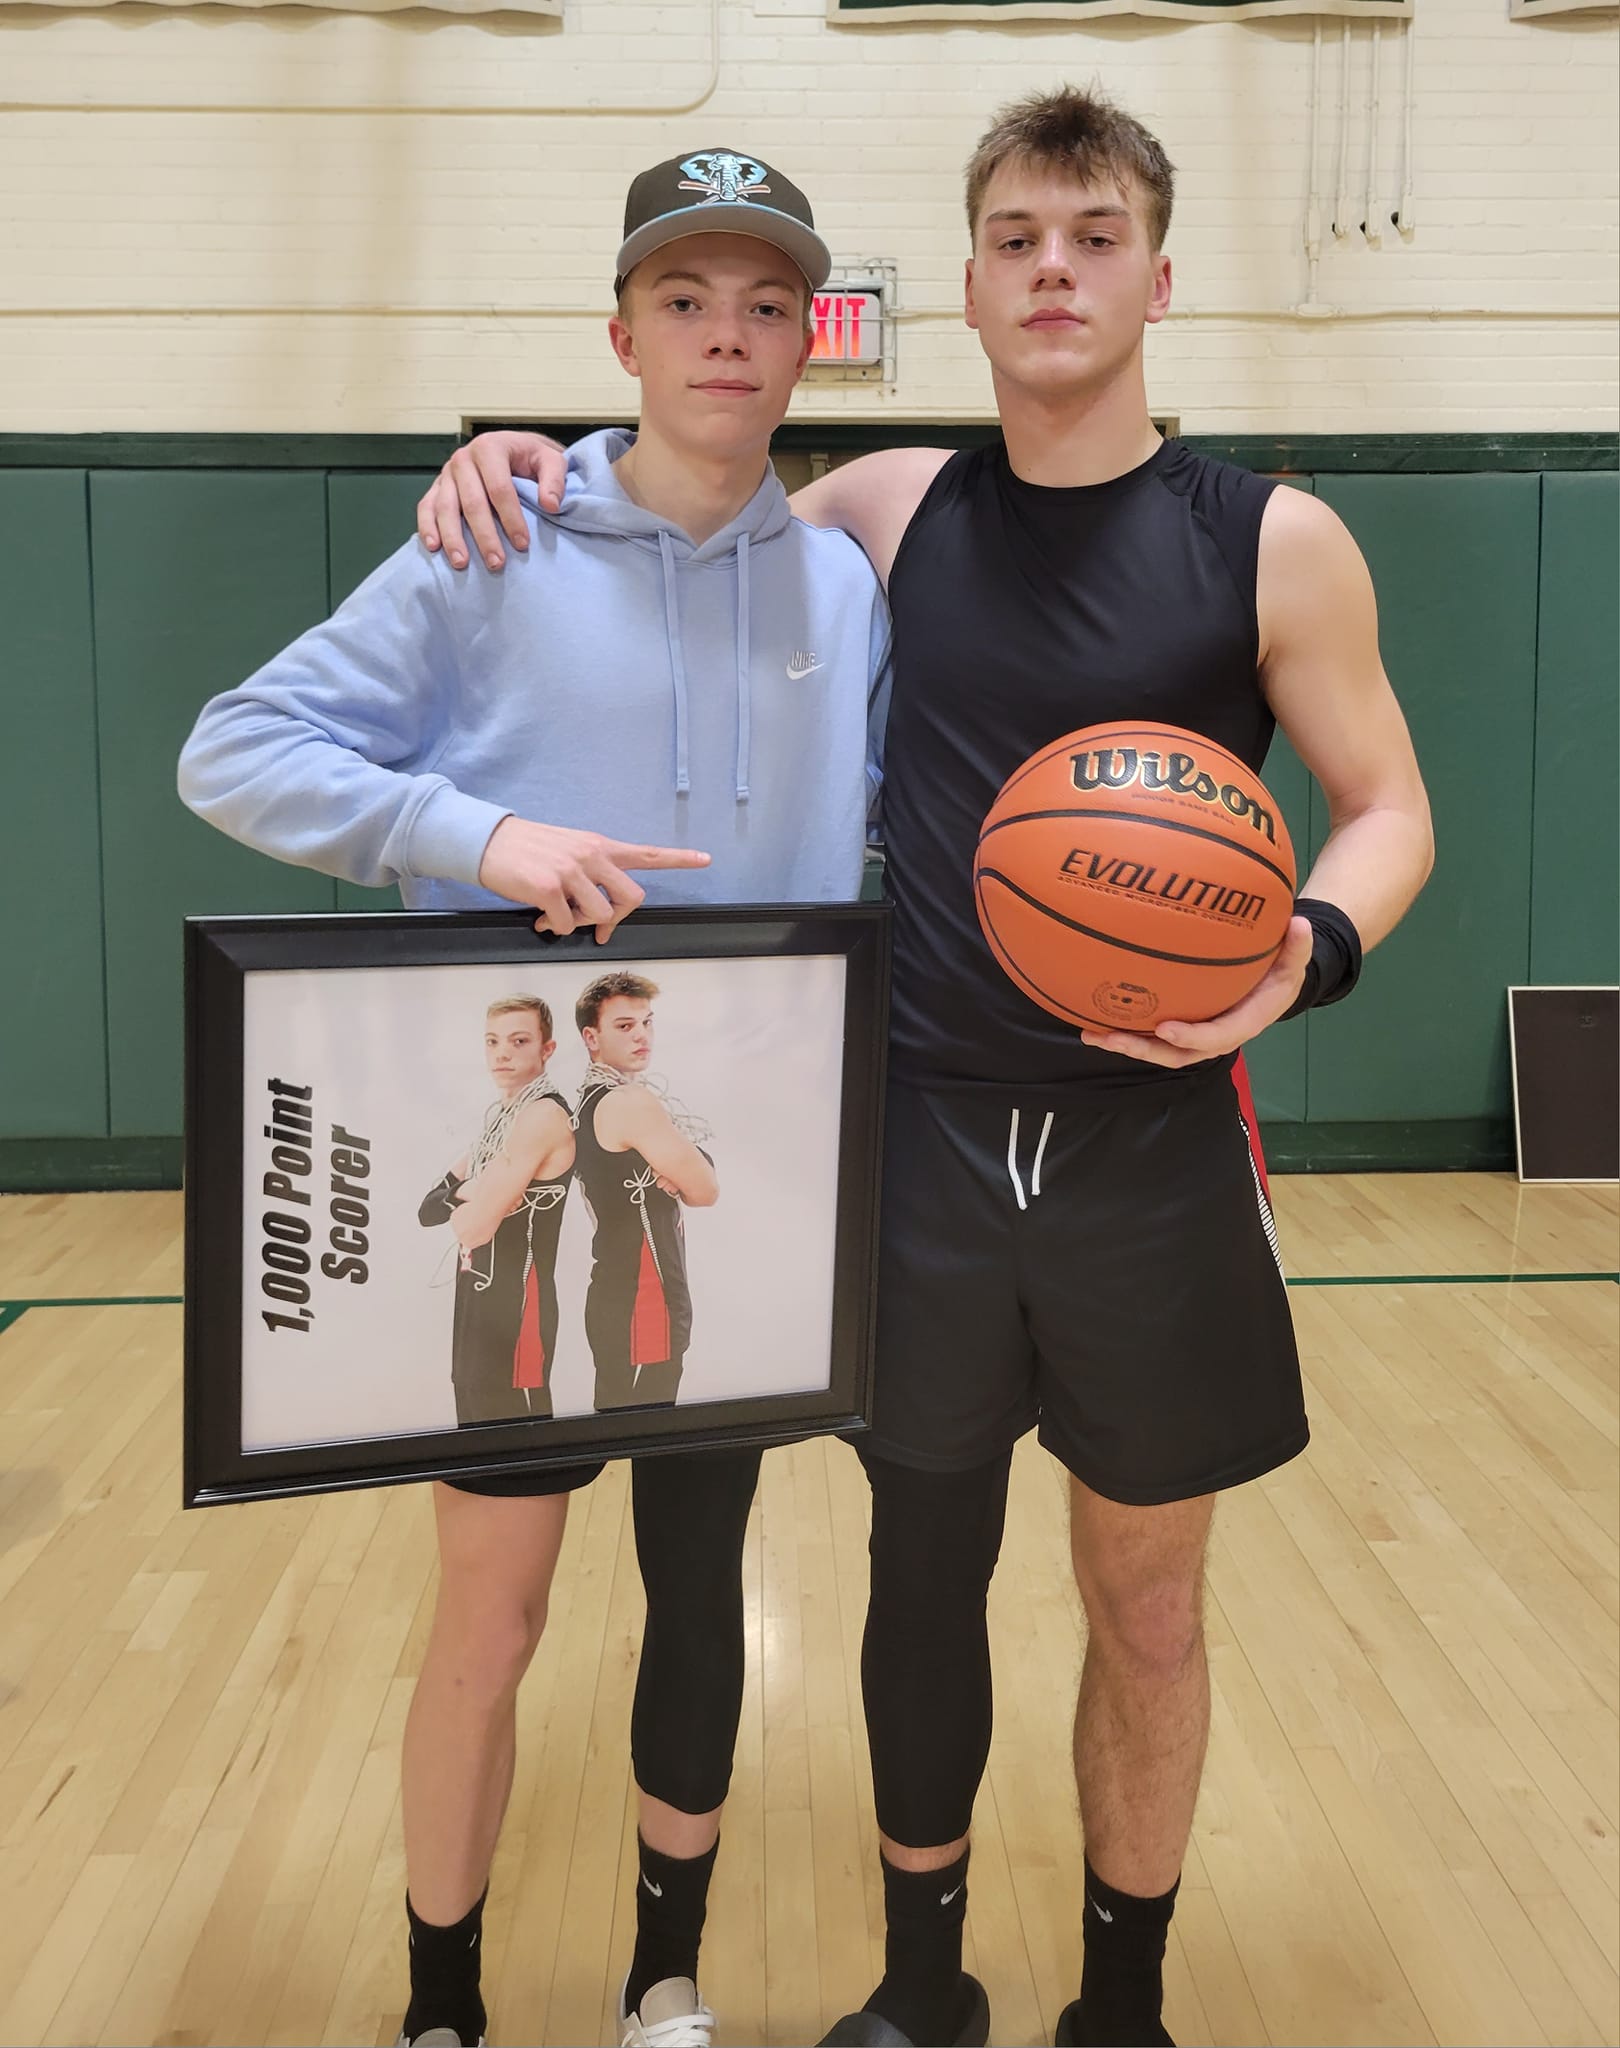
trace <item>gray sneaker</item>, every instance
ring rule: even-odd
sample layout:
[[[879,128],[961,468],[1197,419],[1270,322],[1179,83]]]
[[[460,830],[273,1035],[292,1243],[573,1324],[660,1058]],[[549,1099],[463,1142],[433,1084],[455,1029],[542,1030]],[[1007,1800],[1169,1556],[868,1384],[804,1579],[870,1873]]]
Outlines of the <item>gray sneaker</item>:
[[[711,2048],[716,2015],[700,2000],[694,1980],[682,1977],[663,1980],[651,1986],[643,1996],[636,2012],[626,2012],[622,1989],[619,2005],[622,2048]]]
[[[395,2048],[472,2048],[472,2044],[464,2044],[454,2028],[438,2027],[430,2029],[411,2040],[402,2031]],[[480,2036],[475,2048],[488,2048],[484,2037]]]

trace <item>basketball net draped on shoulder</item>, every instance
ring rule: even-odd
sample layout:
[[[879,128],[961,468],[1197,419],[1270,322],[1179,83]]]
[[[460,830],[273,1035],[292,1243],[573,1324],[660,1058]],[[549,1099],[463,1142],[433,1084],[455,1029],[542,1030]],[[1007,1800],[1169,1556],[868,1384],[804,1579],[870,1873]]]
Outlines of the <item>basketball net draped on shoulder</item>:
[[[510,1158],[509,1143],[516,1119],[524,1108],[555,1095],[547,1070],[543,1067],[540,1074],[509,1098],[492,1104],[486,1112],[482,1127],[469,1152],[467,1179],[472,1179],[495,1160]]]
[[[581,1086],[580,1107],[593,1087],[616,1088],[633,1080],[660,1101],[678,1131],[695,1145],[702,1146],[712,1141],[712,1127],[704,1120],[688,1111],[669,1091],[667,1082],[660,1076],[649,1074],[631,1077],[593,1060],[587,1067]],[[577,1108],[573,1120],[577,1130],[579,1113]]]
[[[524,1107],[549,1099],[558,1099],[544,1067],[542,1072],[509,1099],[495,1102],[487,1109],[480,1132],[469,1148],[467,1173],[463,1178],[463,1186],[496,1161],[510,1159],[509,1143],[515,1122]],[[476,1292],[485,1292],[494,1281],[497,1238],[492,1237],[483,1248],[450,1246],[441,1260],[429,1285],[439,1287],[446,1262],[454,1253],[455,1268],[470,1275]],[[567,1182],[530,1183],[508,1214],[537,1214],[564,1201]]]

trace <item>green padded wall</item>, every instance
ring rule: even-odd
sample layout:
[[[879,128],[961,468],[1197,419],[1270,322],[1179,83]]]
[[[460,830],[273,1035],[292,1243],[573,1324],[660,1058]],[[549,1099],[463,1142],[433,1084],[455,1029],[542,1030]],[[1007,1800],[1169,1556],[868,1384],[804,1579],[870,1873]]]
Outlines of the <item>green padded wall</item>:
[[[1552,474],[1542,479],[1542,502],[1530,980],[1539,984],[1613,983],[1620,978],[1620,846],[1617,842],[1616,768],[1620,758],[1620,604],[1617,600],[1617,566],[1620,562],[1620,480],[1615,475]]]
[[[49,875],[50,887],[0,891],[8,977],[0,1014],[0,1145],[128,1152],[180,1128],[179,922],[186,912],[387,907],[394,892],[356,890],[249,855],[185,814],[174,794],[174,759],[198,707],[324,614],[410,533],[427,472],[257,468],[245,447],[237,468],[37,469],[0,476],[0,680],[8,714],[0,845],[10,874]],[[1362,541],[1379,588],[1386,660],[1410,719],[1434,800],[1440,845],[1436,876],[1409,920],[1373,957],[1354,1002],[1263,1035],[1249,1055],[1260,1108],[1306,1162],[1320,1164],[1308,1134],[1363,1133],[1474,1128],[1508,1113],[1503,990],[1511,982],[1616,979],[1616,565],[1620,504],[1614,472],[1466,472],[1323,475],[1315,485]],[[1306,864],[1327,828],[1319,792],[1281,739],[1265,769]]]
[[[0,1136],[102,1136],[108,1128],[95,709],[86,477],[84,470],[14,471],[0,475],[0,673],[4,702],[4,799],[0,807],[0,956],[4,961],[4,999],[0,1002]]]
[[[175,761],[200,707],[209,696],[242,680],[327,611],[327,545],[324,479],[319,473],[117,471],[92,478],[91,504],[106,902],[111,1131],[114,1136],[175,1132],[181,1128],[182,1023],[181,928],[185,915],[331,910],[336,902],[332,880],[250,853],[186,812],[175,792]]]
[[[415,505],[433,478],[433,472],[340,472],[327,476],[329,591],[334,610],[382,561],[415,536]]]
[[[329,591],[333,610],[385,559],[415,534],[415,505],[434,472],[386,473],[340,472],[327,477]],[[336,885],[336,907],[346,911],[380,911],[401,907],[397,888],[373,889],[339,880]]]
[[[1308,1017],[1308,1114],[1311,1122],[1505,1117],[1509,1104],[1504,989],[1525,976],[1529,958],[1530,869],[1540,480],[1533,475],[1322,476],[1317,494],[1341,514],[1365,553],[1378,591],[1384,661],[1405,711],[1430,794],[1438,848],[1435,876],[1404,922],[1371,957],[1354,998]]]

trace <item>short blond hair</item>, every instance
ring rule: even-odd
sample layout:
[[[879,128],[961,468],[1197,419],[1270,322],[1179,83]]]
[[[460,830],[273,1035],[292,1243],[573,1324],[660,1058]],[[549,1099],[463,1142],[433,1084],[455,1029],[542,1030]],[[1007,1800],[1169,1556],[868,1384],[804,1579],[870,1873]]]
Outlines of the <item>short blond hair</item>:
[[[486,1018],[526,1010],[534,1012],[538,1021],[542,1043],[551,1042],[554,1037],[553,1014],[548,1004],[538,997],[525,994],[514,994],[496,1000],[487,1007]]]
[[[965,169],[965,199],[970,238],[975,237],[984,194],[995,172],[1010,162],[1071,175],[1078,184],[1093,184],[1108,176],[1125,189],[1133,181],[1145,195],[1147,227],[1156,253],[1168,237],[1174,198],[1174,169],[1159,141],[1139,122],[1099,93],[1066,86],[1053,91],[1031,94],[1000,109],[978,143]]]

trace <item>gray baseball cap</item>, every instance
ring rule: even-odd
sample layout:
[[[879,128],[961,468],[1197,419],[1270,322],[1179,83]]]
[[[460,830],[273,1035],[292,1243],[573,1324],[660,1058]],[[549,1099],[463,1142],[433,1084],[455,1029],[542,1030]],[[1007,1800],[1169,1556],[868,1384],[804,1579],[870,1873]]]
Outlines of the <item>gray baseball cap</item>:
[[[793,183],[757,158],[730,149],[708,148],[687,154],[640,173],[631,184],[626,203],[623,241],[616,258],[615,295],[635,265],[664,245],[687,235],[708,232],[736,233],[771,243],[790,257],[815,290],[825,283],[833,265],[830,252],[815,230],[810,203]]]

